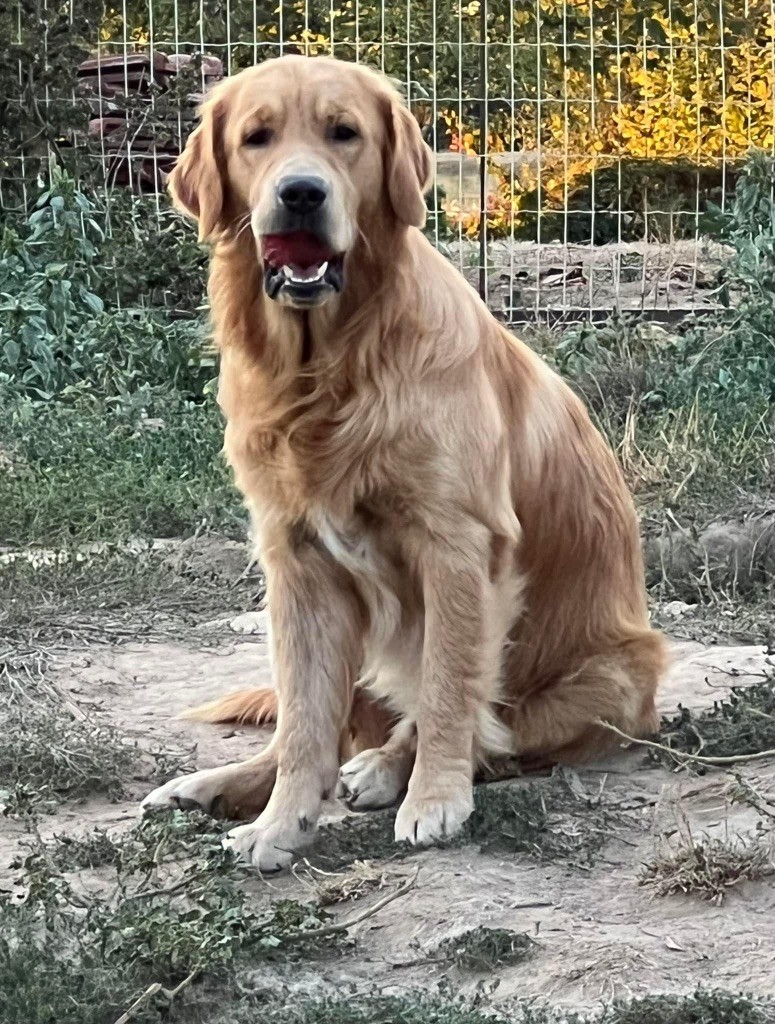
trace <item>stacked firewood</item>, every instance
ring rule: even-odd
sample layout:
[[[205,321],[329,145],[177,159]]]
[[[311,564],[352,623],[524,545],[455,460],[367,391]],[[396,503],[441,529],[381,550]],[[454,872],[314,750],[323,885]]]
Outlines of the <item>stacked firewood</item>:
[[[209,86],[224,76],[221,60],[208,56],[198,56],[194,65],[192,56],[185,54],[168,55],[155,51],[122,54],[87,60],[78,66],[78,89],[88,100],[90,110],[89,135],[102,160],[106,182],[111,185],[130,186],[135,192],[158,192],[163,190],[166,177],[174,164],[196,117],[196,110]],[[178,76],[185,71],[189,73],[184,84],[193,88],[180,93],[181,80]]]

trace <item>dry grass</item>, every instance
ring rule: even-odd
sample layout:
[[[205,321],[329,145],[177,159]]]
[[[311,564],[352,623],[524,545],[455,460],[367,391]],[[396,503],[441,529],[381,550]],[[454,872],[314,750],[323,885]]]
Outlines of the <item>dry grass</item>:
[[[75,703],[59,689],[49,672],[48,651],[31,649],[19,651],[0,644],[0,791],[0,810],[9,816],[53,811],[62,803],[99,793],[113,800],[121,795],[125,779],[142,770],[148,779],[161,780],[185,769],[186,756],[141,749],[138,744]]]
[[[315,902],[321,908],[355,901],[386,887],[393,878],[386,871],[367,860],[354,862],[347,872],[328,872],[314,866],[305,860],[294,868],[294,875],[313,893]]]
[[[722,903],[729,889],[742,882],[760,880],[775,873],[775,848],[771,838],[759,837],[723,839],[706,836],[696,839],[685,830],[677,844],[660,851],[654,859],[644,865],[639,880],[641,884],[652,887],[654,896],[667,896],[679,894],[693,895],[717,905]]]

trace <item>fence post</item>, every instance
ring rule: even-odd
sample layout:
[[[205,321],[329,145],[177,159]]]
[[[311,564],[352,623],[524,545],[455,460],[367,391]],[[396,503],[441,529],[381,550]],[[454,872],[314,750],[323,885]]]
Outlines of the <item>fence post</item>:
[[[480,47],[479,76],[479,126],[480,130],[479,149],[479,188],[480,218],[479,241],[479,266],[478,289],[480,297],[483,301],[487,301],[487,200],[488,182],[487,159],[488,120],[487,4],[487,0],[481,0],[480,9],[479,39]]]

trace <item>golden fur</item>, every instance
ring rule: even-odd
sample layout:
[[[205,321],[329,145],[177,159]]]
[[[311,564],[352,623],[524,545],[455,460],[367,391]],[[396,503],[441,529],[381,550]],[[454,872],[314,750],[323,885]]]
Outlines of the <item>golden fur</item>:
[[[241,73],[216,89],[172,177],[173,194],[213,246],[209,290],[221,366],[219,400],[226,419],[225,452],[252,515],[255,540],[267,578],[277,702],[264,691],[240,691],[198,713],[205,720],[278,718],[270,747],[247,763],[196,775],[197,786],[158,790],[168,802],[188,796],[240,816],[266,809],[256,823],[232,832],[235,847],[263,868],[280,867],[315,825],[322,799],[333,792],[344,750],[358,754],[343,770],[340,792],[356,807],[380,805],[407,791],[396,822],[396,838],[425,843],[456,830],[472,809],[471,779],[477,763],[505,754],[570,762],[600,754],[612,742],[600,719],[636,736],[656,730],[654,696],[665,662],[662,638],[649,627],[636,514],[617,462],[576,396],[530,349],[509,334],[420,231],[431,158],[416,124],[386,81],[361,67],[321,58],[287,57]],[[280,165],[309,150],[335,184],[337,232],[350,239],[343,294],[307,312],[278,305],[264,295],[255,217]],[[340,108],[357,119],[362,139],[347,156],[329,152],[316,126]],[[239,133],[258,118],[273,124],[278,140],[268,153],[240,154]]]

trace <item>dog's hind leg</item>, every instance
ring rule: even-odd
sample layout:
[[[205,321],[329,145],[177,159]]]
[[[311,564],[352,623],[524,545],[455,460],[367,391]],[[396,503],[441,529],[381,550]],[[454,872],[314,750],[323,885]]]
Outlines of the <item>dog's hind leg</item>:
[[[514,731],[517,751],[520,757],[539,762],[549,759],[561,763],[583,762],[607,753],[621,741],[615,733],[600,723],[607,723],[632,736],[641,737],[655,733],[659,725],[654,702],[657,685],[665,666],[664,644],[659,633],[643,630],[639,635],[625,641],[603,653],[585,658],[579,667],[514,701],[509,716]]]
[[[404,718],[395,727],[389,739],[379,746],[363,750],[340,768],[337,795],[353,810],[372,810],[394,805],[405,791],[414,765],[416,746],[416,731],[415,722]]]
[[[272,745],[252,759],[215,768],[202,770],[173,780],[153,791],[141,802],[141,810],[145,812],[157,808],[200,810],[217,817],[235,820],[252,818],[263,810],[268,801],[275,783],[277,768],[277,751]]]
[[[172,780],[151,793],[141,804],[143,811],[156,807],[202,810],[216,817],[239,820],[253,818],[264,810],[274,786],[277,769],[277,749],[274,743],[254,758],[212,769],[207,769]],[[349,721],[340,738],[340,762],[374,748],[380,748],[389,738],[397,717],[364,689],[357,689],[353,695]],[[269,688],[237,691],[186,713],[185,718],[212,723],[235,722],[240,724],[259,725],[276,721],[278,714],[278,692]]]

